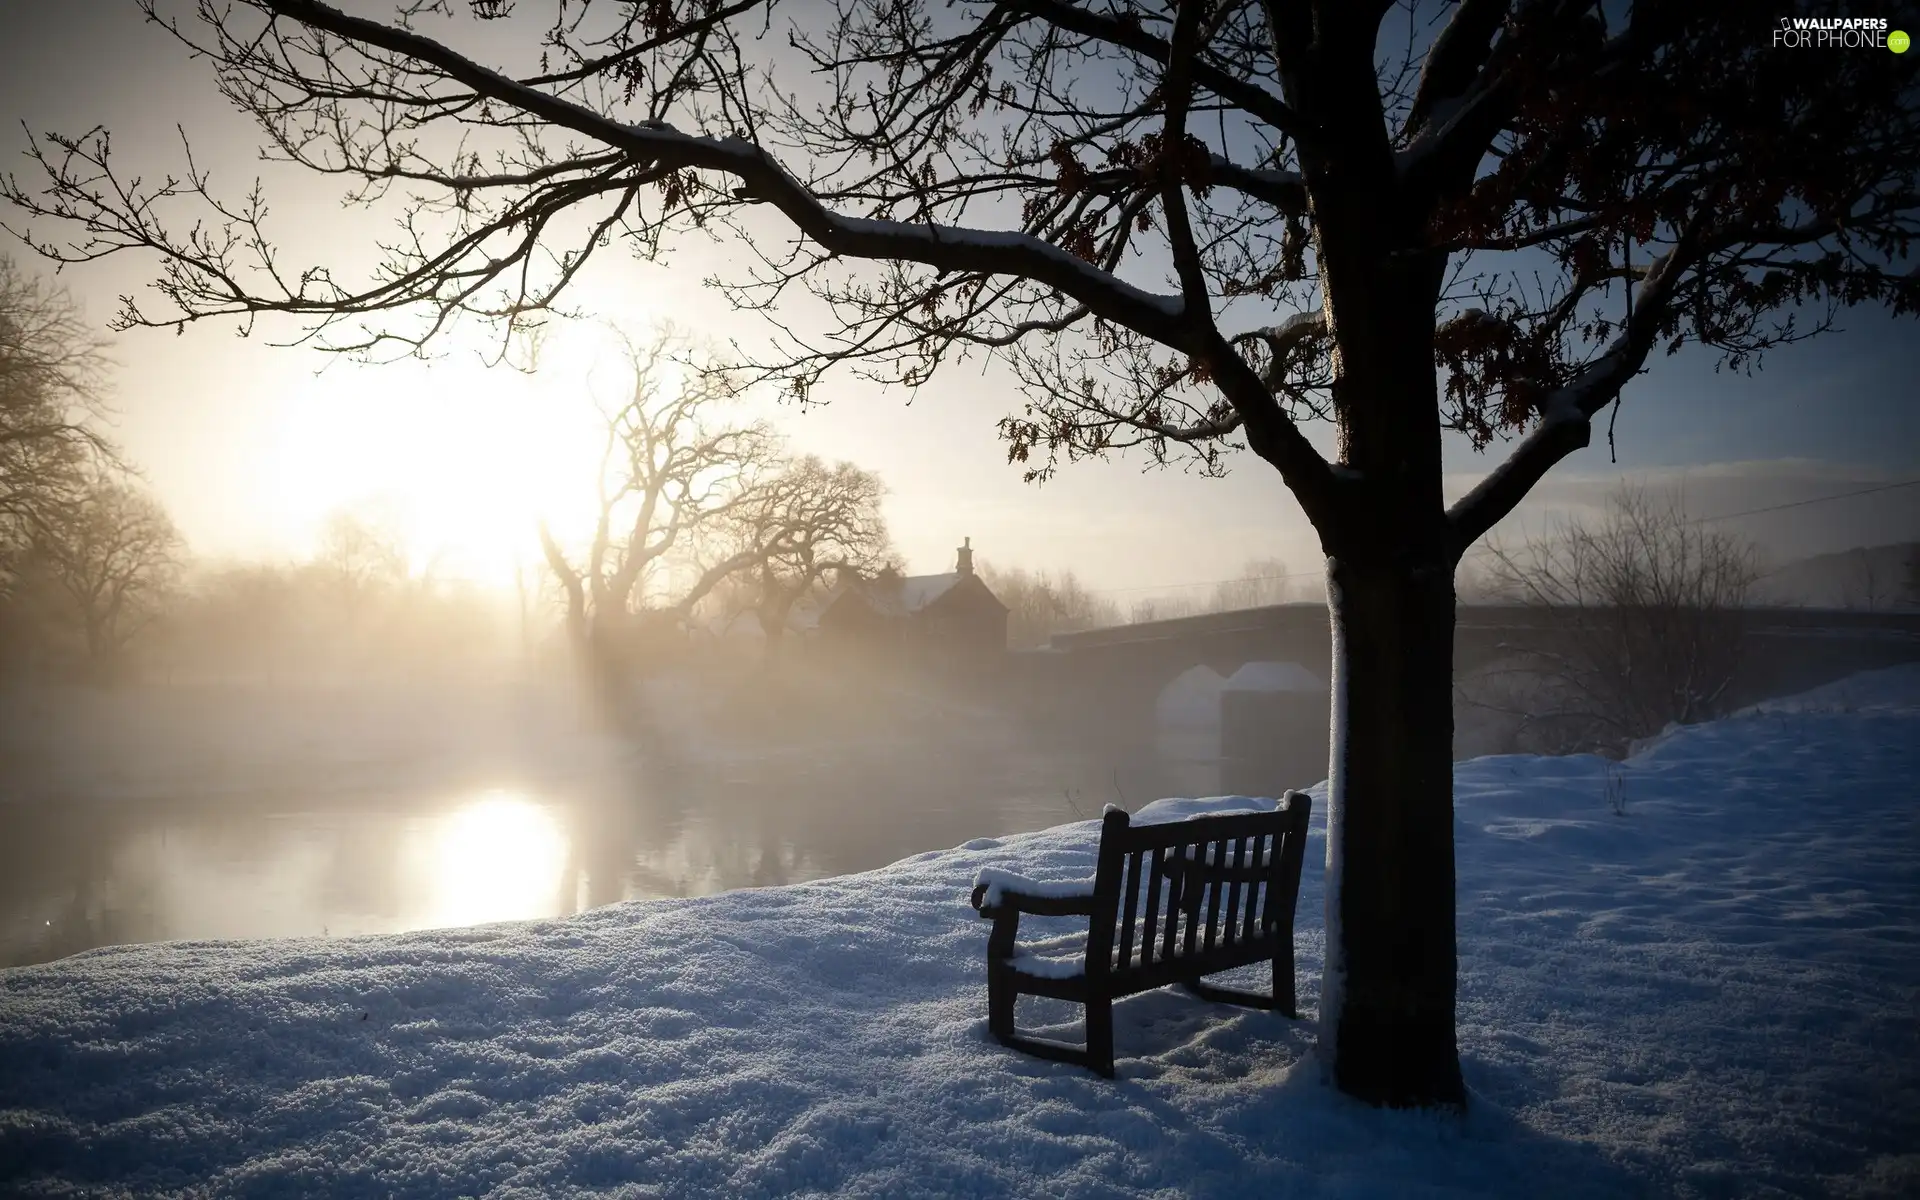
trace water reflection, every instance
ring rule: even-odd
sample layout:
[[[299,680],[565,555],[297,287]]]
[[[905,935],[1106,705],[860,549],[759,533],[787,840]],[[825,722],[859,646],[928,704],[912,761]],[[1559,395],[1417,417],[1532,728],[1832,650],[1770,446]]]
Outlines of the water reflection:
[[[452,926],[553,915],[570,897],[563,896],[560,885],[567,866],[569,844],[553,814],[522,796],[502,791],[488,794],[441,817],[429,835],[430,855],[426,876],[431,882],[432,896],[424,923],[430,926]]]
[[[1107,801],[1134,807],[1157,795],[1205,793],[1212,764],[1167,762],[1128,746],[1072,749],[990,722],[923,735],[813,742],[671,768],[641,765],[627,747],[568,743],[541,756],[475,753],[445,756],[467,779],[380,764],[387,786],[367,787],[364,774],[285,763],[272,789],[251,786],[114,795],[104,788],[25,798],[0,793],[0,966],[39,961],[113,943],[177,939],[343,936],[555,916],[630,899],[705,894],[742,886],[778,885],[871,868],[977,837],[1096,817]]]
[[[321,798],[303,810],[262,813],[228,810],[219,805],[0,810],[0,966],[49,959],[100,945],[153,940],[355,935],[558,915],[574,911],[584,902],[563,888],[571,845],[559,812],[522,792],[500,790],[446,800],[399,795],[382,804]]]

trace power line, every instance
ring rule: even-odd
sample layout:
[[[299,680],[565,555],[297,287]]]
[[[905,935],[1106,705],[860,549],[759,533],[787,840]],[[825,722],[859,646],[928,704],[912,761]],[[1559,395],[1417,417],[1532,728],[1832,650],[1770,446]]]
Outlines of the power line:
[[[1920,485],[1920,478],[1869,487],[1843,493],[1774,505],[1694,520],[1687,524],[1701,524],[1747,516],[1778,511]]]
[[[1225,584],[1276,581],[1303,578],[1324,578],[1325,570],[1316,570],[1272,575],[1245,576],[1208,580],[1102,589],[1088,589],[1092,594],[1107,595],[1152,591],[1162,591],[1197,587],[1216,586]]]
[[[1920,477],[1834,494],[1688,520],[1682,524],[1692,526],[1781,511],[1900,489],[1920,485]],[[1272,582],[1308,578],[1324,578],[1323,569],[1270,575],[1229,577],[1220,579],[1087,590],[1096,595],[1115,595],[1145,592],[1160,592],[1199,587],[1208,587],[1239,583]],[[1462,555],[1463,559],[1493,552],[1493,546],[1479,545],[1471,548]]]
[[[1693,526],[1797,508],[1920,485],[1920,478],[1906,480],[1872,486],[1834,494],[1688,520],[1680,523],[1685,526]],[[1479,545],[1468,550],[1462,558],[1494,552],[1492,546]]]

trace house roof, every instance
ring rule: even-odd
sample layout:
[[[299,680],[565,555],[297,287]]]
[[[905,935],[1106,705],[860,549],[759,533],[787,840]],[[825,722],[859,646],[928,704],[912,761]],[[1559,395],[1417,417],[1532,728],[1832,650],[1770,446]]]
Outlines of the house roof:
[[[824,607],[830,607],[849,592],[854,592],[876,613],[885,617],[898,618],[917,614],[945,596],[969,576],[959,571],[932,575],[882,577],[838,586],[829,596]]]
[[[951,590],[964,577],[957,573],[902,577],[898,592],[899,600],[904,610],[910,613],[919,611]]]

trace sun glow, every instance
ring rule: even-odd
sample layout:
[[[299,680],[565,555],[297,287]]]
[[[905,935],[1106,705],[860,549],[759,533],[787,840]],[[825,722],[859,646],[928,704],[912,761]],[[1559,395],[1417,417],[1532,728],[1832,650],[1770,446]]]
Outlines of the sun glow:
[[[329,512],[374,501],[402,535],[413,571],[511,588],[518,570],[539,566],[538,524],[546,520],[563,541],[579,540],[590,530],[604,429],[593,398],[615,399],[630,386],[622,358],[604,328],[569,324],[545,340],[535,373],[481,365],[468,354],[463,361],[332,367],[282,401],[276,479],[279,522],[290,544],[311,548]]]
[[[432,889],[430,925],[451,926],[548,916],[556,911],[567,854],[567,839],[550,812],[510,792],[493,792],[452,813],[441,822],[434,839],[429,877]]]

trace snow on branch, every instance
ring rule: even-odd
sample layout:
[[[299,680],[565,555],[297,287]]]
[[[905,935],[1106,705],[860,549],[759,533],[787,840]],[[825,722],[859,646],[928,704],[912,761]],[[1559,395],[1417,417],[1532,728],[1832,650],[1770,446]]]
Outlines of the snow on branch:
[[[1316,395],[1332,385],[1329,329],[1321,310],[1294,313],[1277,325],[1246,331],[1231,338],[1228,343],[1237,348],[1259,342],[1267,350],[1267,362],[1258,376],[1272,396],[1284,399],[1292,413],[1325,418],[1330,410]]]
[[[646,155],[655,167],[708,169],[732,175],[742,182],[736,197],[770,203],[812,239],[831,252],[859,258],[913,261],[942,270],[980,270],[1022,277],[1057,288],[1100,315],[1163,341],[1174,341],[1182,307],[1178,299],[1142,290],[1046,241],[1024,233],[849,217],[831,211],[764,149],[743,138],[688,135],[661,120],[622,124],[569,100],[507,78],[418,33],[351,16],[315,0],[264,0],[268,7],[334,34],[430,63],[475,92],[600,141]]]
[[[1456,556],[1508,515],[1554,464],[1590,443],[1592,416],[1617,397],[1626,383],[1640,371],[1662,325],[1668,319],[1669,307],[1681,277],[1697,257],[1697,246],[1707,206],[1703,204],[1671,249],[1651,266],[1638,290],[1632,316],[1602,354],[1538,403],[1539,423],[1493,471],[1448,511]],[[1455,319],[1465,320],[1475,309]]]
[[[1270,204],[1283,213],[1296,218],[1307,213],[1307,193],[1304,178],[1296,172],[1267,168],[1251,168],[1235,163],[1217,153],[1209,158],[1206,177],[1207,182],[1229,187]]]
[[[1277,391],[1285,369],[1306,356],[1313,344],[1326,338],[1328,330],[1322,311],[1294,313],[1277,325],[1247,331],[1230,338],[1232,344],[1239,345],[1254,341],[1263,342],[1272,358],[1267,373],[1269,386]]]
[[[1444,125],[1457,109],[1460,99],[1486,62],[1510,5],[1508,0],[1463,0],[1436,38],[1426,58],[1407,117],[1407,128],[1415,131],[1426,125]]]
[[[492,182],[530,185],[527,197],[482,220],[442,251],[403,246],[416,260],[360,293],[340,288],[322,271],[286,275],[266,256],[261,264],[280,295],[257,295],[228,261],[231,252],[249,247],[270,256],[258,219],[265,207],[256,197],[242,210],[226,211],[207,192],[200,172],[153,195],[119,188],[107,166],[104,138],[92,158],[74,159],[75,146],[62,145],[76,174],[50,155],[42,162],[65,204],[40,205],[10,186],[7,196],[33,213],[79,222],[97,241],[70,251],[36,246],[57,258],[79,260],[142,246],[166,255],[171,285],[162,289],[183,310],[175,319],[151,320],[130,311],[130,323],[176,325],[205,316],[275,311],[326,316],[393,309],[431,299],[444,310],[435,327],[517,263],[522,274],[530,255],[559,212],[604,195],[617,199],[612,214],[595,225],[593,241],[564,257],[562,285],[632,206],[642,185],[683,188],[686,171],[713,171],[734,178],[733,202],[770,205],[829,256],[919,264],[940,271],[1014,277],[1056,291],[1097,316],[1168,345],[1185,344],[1182,301],[1129,284],[1108,268],[1031,233],[853,216],[833,210],[764,148],[746,137],[690,134],[663,120],[620,121],[569,97],[487,68],[414,29],[362,18],[316,0],[249,0],[264,13],[439,74],[472,94],[435,97],[435,104],[465,109],[475,103],[504,105],[534,122],[587,137],[615,153],[569,156],[563,164],[504,175],[451,171],[420,176],[465,196]],[[225,240],[203,228],[180,240],[153,224],[153,201],[192,191],[232,225]],[[495,315],[510,317],[540,307],[558,293],[557,285],[509,304]],[[307,86],[278,62],[260,66],[273,83]],[[1272,193],[1285,188],[1278,173],[1250,173],[1246,182]],[[374,178],[384,174],[379,163],[347,163],[346,170]],[[496,250],[484,244],[494,236],[511,240]]]

